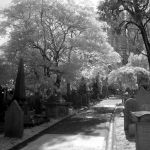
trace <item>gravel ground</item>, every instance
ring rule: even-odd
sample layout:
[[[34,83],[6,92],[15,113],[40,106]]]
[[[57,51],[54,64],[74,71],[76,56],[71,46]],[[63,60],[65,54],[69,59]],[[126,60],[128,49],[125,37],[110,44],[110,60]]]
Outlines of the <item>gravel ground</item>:
[[[118,115],[115,117],[115,126],[116,124],[115,128],[116,132],[115,130],[116,134],[116,150],[136,150],[135,143],[135,141],[133,140],[131,141],[127,140],[125,135],[124,128],[124,117],[122,113]]]

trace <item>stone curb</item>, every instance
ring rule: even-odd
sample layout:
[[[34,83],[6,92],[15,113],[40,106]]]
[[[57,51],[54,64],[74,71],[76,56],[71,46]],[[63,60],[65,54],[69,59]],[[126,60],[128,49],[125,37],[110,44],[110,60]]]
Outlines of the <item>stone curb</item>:
[[[9,149],[7,150],[19,150],[24,147],[29,143],[35,140],[39,137],[46,133],[47,131],[53,128],[60,123],[68,119],[69,118],[70,118],[85,110],[91,109],[89,108],[92,107],[94,105],[96,104],[93,104],[93,105],[89,107],[82,108],[76,112],[63,118],[55,123],[51,125],[45,129],[41,131],[33,136],[27,139],[20,143]]]
[[[105,150],[116,150],[116,142],[115,127],[115,120],[116,106],[115,107],[114,112],[112,114],[108,127],[109,130],[108,135],[106,141],[106,146]]]

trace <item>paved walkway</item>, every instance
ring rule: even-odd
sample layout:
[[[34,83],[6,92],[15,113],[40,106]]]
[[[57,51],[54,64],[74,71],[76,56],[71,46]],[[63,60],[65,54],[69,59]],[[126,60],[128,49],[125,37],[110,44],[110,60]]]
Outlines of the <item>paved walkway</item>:
[[[77,115],[68,119],[49,131],[41,137],[30,143],[25,147],[20,150],[80,150],[104,150],[106,145],[106,142],[109,130],[109,122],[111,117],[111,113],[103,113],[105,108],[99,108],[103,106],[105,107],[107,104],[107,109],[112,113],[114,106],[122,100],[116,100],[112,99],[114,100],[105,100],[92,107],[92,108]],[[113,107],[109,109],[108,107]]]

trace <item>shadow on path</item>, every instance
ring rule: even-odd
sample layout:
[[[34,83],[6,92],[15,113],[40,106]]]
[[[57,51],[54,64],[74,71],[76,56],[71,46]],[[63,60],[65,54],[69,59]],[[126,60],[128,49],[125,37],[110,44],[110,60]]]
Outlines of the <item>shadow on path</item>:
[[[109,120],[110,114],[96,114],[92,113],[88,112],[90,113],[84,113],[73,117],[61,123],[57,126],[54,128],[48,131],[47,134],[79,134],[86,135],[97,136],[101,136],[102,134],[102,130],[109,130],[109,129],[104,123],[108,122]]]

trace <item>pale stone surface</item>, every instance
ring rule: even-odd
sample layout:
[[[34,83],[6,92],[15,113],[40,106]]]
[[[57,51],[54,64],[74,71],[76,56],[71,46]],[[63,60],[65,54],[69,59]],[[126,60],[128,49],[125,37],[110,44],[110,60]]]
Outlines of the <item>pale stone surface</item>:
[[[23,126],[24,120],[23,122],[24,116],[24,115],[22,110],[16,100],[13,100],[13,101],[6,112],[5,113],[5,136],[7,137],[11,137],[22,138],[23,134]]]

